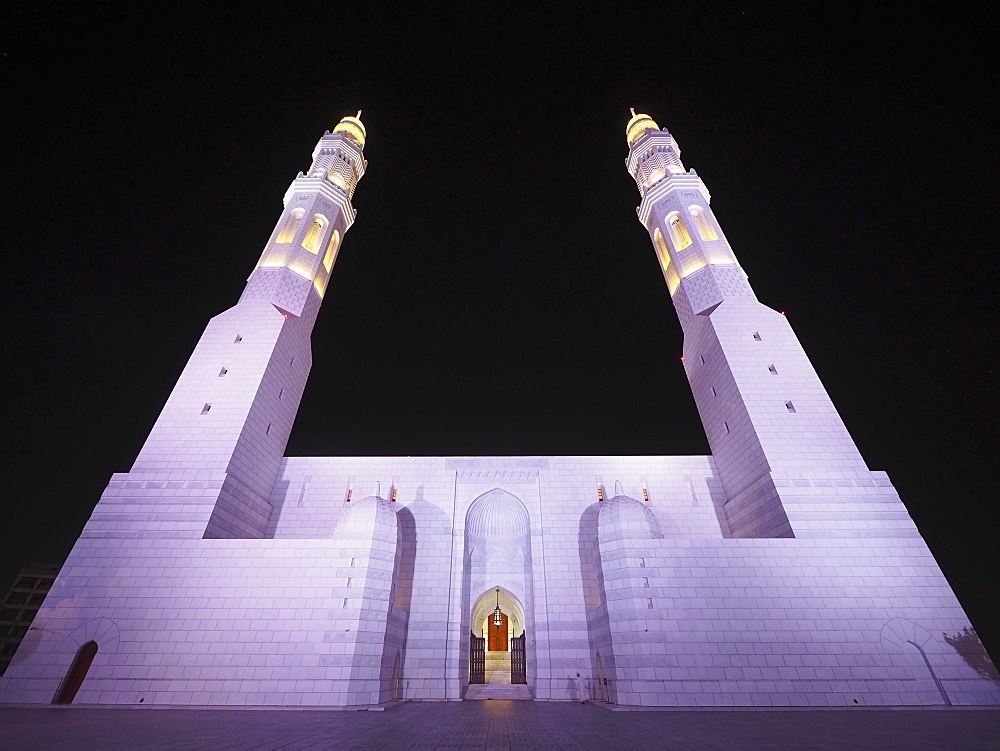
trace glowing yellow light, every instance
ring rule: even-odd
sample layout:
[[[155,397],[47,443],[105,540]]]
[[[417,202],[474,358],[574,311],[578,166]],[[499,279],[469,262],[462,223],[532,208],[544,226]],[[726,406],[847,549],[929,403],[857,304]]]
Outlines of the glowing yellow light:
[[[312,270],[311,266],[299,261],[294,261],[288,265],[289,270],[298,275],[306,279],[312,279]]]
[[[691,258],[684,265],[684,279],[707,265],[704,260],[697,258]]]
[[[325,269],[329,274],[340,243],[340,238],[339,231],[335,229],[332,234],[323,262]]]
[[[349,139],[363,148],[365,144],[366,132],[365,128],[360,119],[361,113],[360,109],[355,117],[344,117],[333,130],[333,133],[343,133]]]
[[[708,262],[711,264],[735,264],[736,262],[734,257],[724,249],[717,249],[708,254]]]
[[[636,114],[633,107],[631,110],[632,116],[626,127],[626,137],[629,147],[642,136],[648,129],[659,130],[659,126],[656,123],[649,115],[643,114]]]
[[[657,167],[652,169],[645,181],[646,185],[650,186],[660,181],[666,174],[662,168]]]
[[[309,229],[304,239],[302,244],[305,249],[313,253],[318,253],[319,248],[319,244],[328,222],[325,216],[321,214],[315,214]]]
[[[261,268],[279,268],[285,266],[286,248],[272,246],[268,252],[262,258],[258,265]]]
[[[668,291],[672,297],[680,282],[680,278],[673,266],[668,267],[666,273],[667,277]]]
[[[714,227],[708,218],[704,209],[699,206],[690,206],[689,211],[693,218],[701,239],[709,241],[719,240],[718,235]]]
[[[304,209],[300,208],[296,208],[291,211],[286,218],[275,242],[283,244],[292,242],[297,231],[299,223],[304,215]]]
[[[653,241],[656,249],[663,269],[666,270],[670,264],[670,258],[667,246],[659,228],[657,227],[654,231]]]
[[[312,281],[315,289],[321,298],[324,296],[329,279],[327,275],[321,274]]]
[[[691,245],[692,240],[678,212],[671,212],[667,217],[667,227],[675,252],[679,251]]]

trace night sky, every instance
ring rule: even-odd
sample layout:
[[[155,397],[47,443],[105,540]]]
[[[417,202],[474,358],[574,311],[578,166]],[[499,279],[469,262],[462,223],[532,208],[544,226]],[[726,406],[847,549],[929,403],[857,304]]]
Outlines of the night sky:
[[[369,168],[354,197],[358,221],[347,233],[313,337],[315,363],[288,449],[288,455],[703,454],[709,451],[679,359],[682,335],[646,232],[634,216],[639,194],[624,167],[628,107],[648,113],[679,140],[686,168],[695,168],[712,192],[714,210],[761,301],[786,313],[870,467],[887,471],[988,648],[1000,653],[998,464],[997,153],[993,107],[1000,18],[933,4],[810,7],[656,3],[648,6],[616,4],[607,19],[580,8],[546,14],[404,12],[390,5],[360,16],[346,4],[182,17],[36,5],[14,11],[0,31],[4,111],[2,358],[3,503],[0,590],[23,564],[63,561],[113,472],[127,471],[209,318],[235,303],[281,211],[281,198],[324,130],[362,108]]]

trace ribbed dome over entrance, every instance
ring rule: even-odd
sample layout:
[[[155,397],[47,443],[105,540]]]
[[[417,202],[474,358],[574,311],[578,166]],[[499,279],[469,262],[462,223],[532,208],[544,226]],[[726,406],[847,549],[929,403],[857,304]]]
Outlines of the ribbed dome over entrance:
[[[508,538],[521,536],[529,531],[530,522],[526,508],[520,500],[503,490],[494,489],[481,496],[471,505],[466,518],[466,530],[471,535],[483,538]]]

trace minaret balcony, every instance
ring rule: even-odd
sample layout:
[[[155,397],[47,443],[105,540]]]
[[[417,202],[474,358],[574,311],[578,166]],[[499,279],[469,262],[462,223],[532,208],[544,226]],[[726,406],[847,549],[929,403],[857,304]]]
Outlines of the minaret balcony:
[[[704,183],[693,169],[685,173],[669,173],[655,184],[644,189],[644,195],[641,203],[637,208],[637,214],[641,223],[646,226],[654,206],[661,200],[677,190],[685,190],[694,194],[685,198],[690,198],[692,202],[701,202],[710,203],[711,199],[710,193]]]
[[[318,176],[310,176],[300,173],[291,183],[284,197],[285,206],[298,194],[304,193],[322,196],[332,202],[340,208],[345,219],[345,227],[350,227],[356,217],[356,211],[351,204],[350,194],[346,188],[342,188],[324,177]]]

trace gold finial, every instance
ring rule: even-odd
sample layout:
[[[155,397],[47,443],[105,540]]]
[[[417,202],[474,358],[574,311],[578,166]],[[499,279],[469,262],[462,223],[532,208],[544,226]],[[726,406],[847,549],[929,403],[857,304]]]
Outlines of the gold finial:
[[[648,114],[636,113],[634,108],[629,108],[633,116],[626,127],[626,139],[630,147],[635,142],[649,130],[659,130],[659,127]]]
[[[352,141],[363,148],[365,143],[365,128],[360,119],[362,111],[359,109],[356,116],[347,116],[343,117],[333,130],[333,133],[343,133]]]

